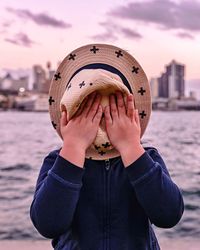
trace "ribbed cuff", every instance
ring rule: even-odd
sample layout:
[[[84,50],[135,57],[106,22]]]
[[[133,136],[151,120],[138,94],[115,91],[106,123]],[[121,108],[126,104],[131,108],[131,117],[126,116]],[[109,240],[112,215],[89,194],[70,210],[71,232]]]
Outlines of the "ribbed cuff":
[[[137,160],[125,168],[129,176],[130,180],[134,182],[136,181],[143,176],[153,168],[154,162],[152,158],[151,158],[147,152],[144,152]]]
[[[52,172],[65,180],[69,182],[76,183],[81,183],[84,172],[84,169],[77,166],[70,162],[64,158],[62,156],[58,155],[54,164],[51,170]]]

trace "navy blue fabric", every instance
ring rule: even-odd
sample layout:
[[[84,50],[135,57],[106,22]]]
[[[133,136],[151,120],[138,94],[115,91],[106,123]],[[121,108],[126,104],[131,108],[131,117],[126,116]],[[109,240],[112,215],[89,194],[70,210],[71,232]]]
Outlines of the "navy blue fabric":
[[[132,92],[132,90],[128,81],[124,75],[119,70],[112,66],[107,64],[99,63],[95,63],[93,64],[89,64],[85,66],[82,67],[75,72],[71,77],[69,81],[66,86],[67,87],[69,82],[70,82],[73,77],[79,72],[84,69],[103,69],[111,72],[118,75],[121,79],[124,84],[129,90],[131,94]]]
[[[111,167],[107,170],[105,160],[97,160],[85,159],[84,168],[80,168],[59,155],[60,149],[52,151],[45,158],[40,171],[33,200],[31,205],[30,212],[31,219],[38,232],[45,237],[52,239],[52,245],[54,249],[61,250],[156,250],[160,249],[152,225],[163,228],[169,228],[175,226],[182,216],[184,209],[183,199],[180,191],[176,184],[172,181],[166,166],[157,149],[150,147],[146,147],[144,153],[134,162],[125,168],[120,156],[108,160]]]

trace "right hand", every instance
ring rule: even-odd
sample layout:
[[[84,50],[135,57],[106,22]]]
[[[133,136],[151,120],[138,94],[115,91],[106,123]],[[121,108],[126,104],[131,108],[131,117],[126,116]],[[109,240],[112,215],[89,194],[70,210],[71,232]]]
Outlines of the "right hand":
[[[63,111],[62,114],[60,122],[60,129],[64,145],[79,147],[81,149],[85,150],[91,145],[94,140],[96,136],[103,112],[102,107],[100,104],[101,99],[101,95],[99,93],[99,95],[94,92],[93,92],[86,98],[84,100],[80,108],[72,118],[68,121],[67,120],[67,111]]]

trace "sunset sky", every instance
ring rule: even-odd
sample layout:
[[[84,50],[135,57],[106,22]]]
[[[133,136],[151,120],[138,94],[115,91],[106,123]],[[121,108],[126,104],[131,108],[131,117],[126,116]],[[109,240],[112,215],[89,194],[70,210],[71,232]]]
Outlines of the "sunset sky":
[[[143,1],[137,0],[75,0],[71,1],[63,0],[42,0],[38,1],[34,0],[0,0],[0,69],[6,69],[31,68],[33,64],[40,64],[45,67],[47,61],[51,61],[53,69],[57,67],[57,63],[63,59],[71,50],[88,43],[104,43],[113,44],[129,51],[139,62],[147,74],[148,78],[158,76],[164,69],[164,65],[169,63],[174,59],[178,62],[186,65],[186,80],[195,79],[200,79],[200,1],[148,0]]]

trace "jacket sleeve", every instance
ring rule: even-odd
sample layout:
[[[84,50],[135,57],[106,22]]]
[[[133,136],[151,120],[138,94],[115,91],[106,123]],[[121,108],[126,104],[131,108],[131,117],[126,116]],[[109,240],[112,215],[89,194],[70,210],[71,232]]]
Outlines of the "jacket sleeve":
[[[184,210],[184,204],[181,192],[177,186],[172,180],[164,162],[157,150],[157,149],[148,147],[150,148],[145,148],[145,152],[133,163],[126,167],[127,174],[130,181],[135,191],[138,201],[143,208],[151,222],[157,226],[157,227],[168,228],[175,226],[181,218]]]
[[[53,238],[57,237],[67,231],[70,227],[79,197],[80,191],[82,184],[82,178],[84,171],[84,167],[83,169],[73,164],[60,156],[58,150],[54,150],[46,156],[44,160],[37,180],[35,192],[33,200],[31,204],[30,211],[30,216],[33,223],[36,228],[40,234],[47,238]]]

